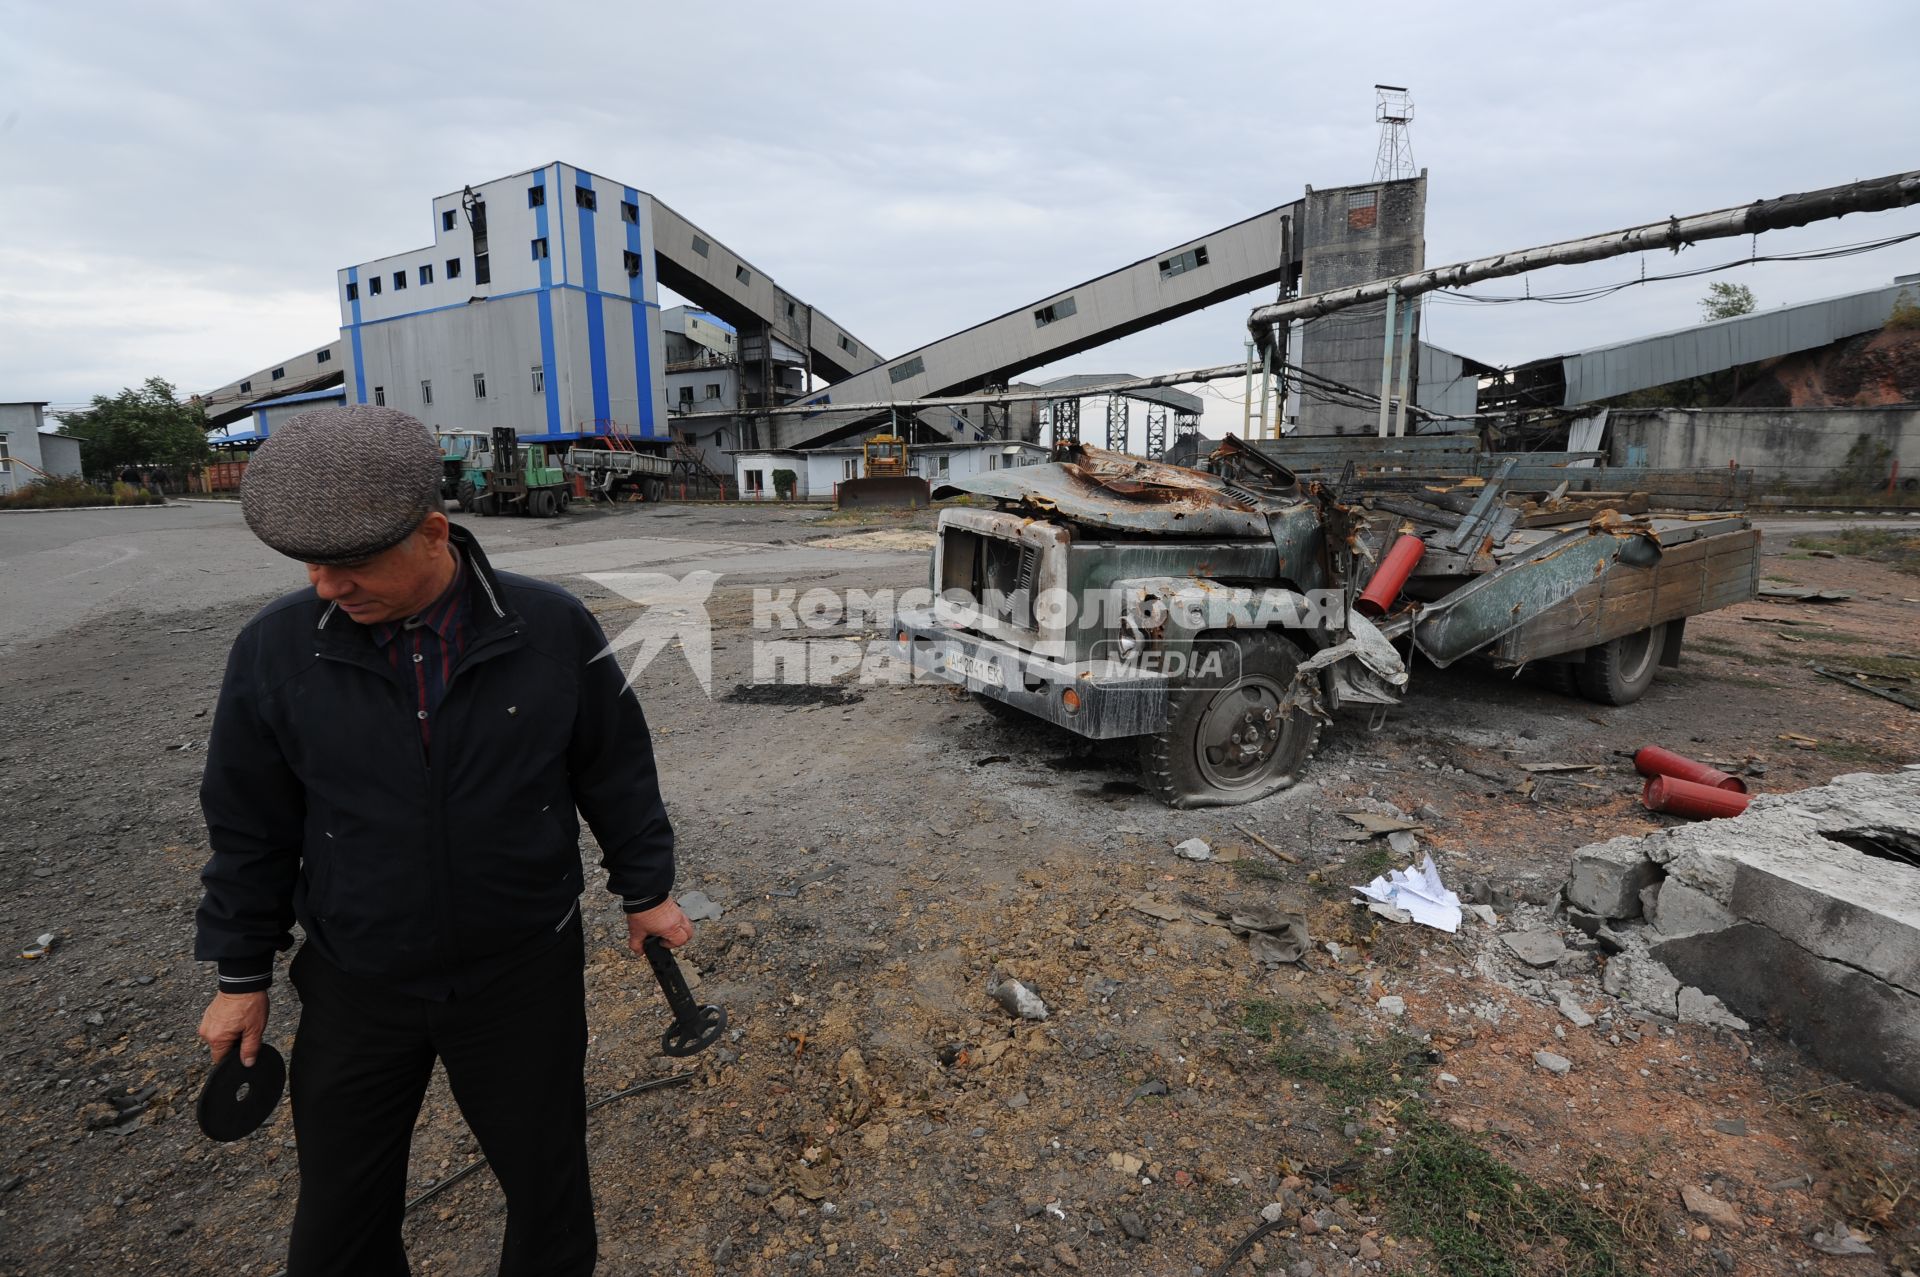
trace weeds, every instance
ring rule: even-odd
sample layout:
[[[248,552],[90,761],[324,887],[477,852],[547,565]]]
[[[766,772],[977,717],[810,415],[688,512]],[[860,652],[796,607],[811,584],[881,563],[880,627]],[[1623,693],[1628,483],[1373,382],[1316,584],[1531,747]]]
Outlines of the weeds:
[[[1419,1039],[1400,1033],[1393,1033],[1384,1038],[1361,1042],[1352,1054],[1340,1054],[1312,1042],[1298,1034],[1276,1047],[1269,1060],[1281,1073],[1300,1080],[1317,1083],[1345,1104],[1360,1105],[1407,1085],[1409,1077],[1417,1082],[1426,1067],[1426,1047]]]
[[[1433,1249],[1434,1267],[1442,1273],[1494,1277],[1544,1270],[1533,1254],[1544,1249],[1550,1257],[1544,1267],[1553,1271],[1597,1277],[1631,1271],[1628,1239],[1620,1223],[1568,1190],[1540,1185],[1502,1162],[1445,1121],[1430,1115],[1416,1102],[1400,1110],[1401,1134],[1392,1157],[1376,1162],[1371,1186],[1394,1230],[1423,1237]]]
[[[1230,862],[1233,871],[1242,878],[1265,882],[1295,881],[1297,873],[1284,866],[1249,856]]]
[[[1827,550],[1844,556],[1864,558],[1892,566],[1895,570],[1911,575],[1920,575],[1920,535],[1910,530],[1856,526],[1847,526],[1834,534],[1796,538],[1791,545],[1808,550]]]
[[[48,509],[130,505],[164,504],[163,498],[129,488],[119,493],[104,491],[77,478],[65,477],[42,477],[10,493],[0,493],[0,509]]]
[[[1276,1032],[1288,1036],[1298,1033],[1302,1027],[1300,1007],[1263,1000],[1254,1000],[1243,1005],[1241,1027],[1260,1041],[1272,1041]]]

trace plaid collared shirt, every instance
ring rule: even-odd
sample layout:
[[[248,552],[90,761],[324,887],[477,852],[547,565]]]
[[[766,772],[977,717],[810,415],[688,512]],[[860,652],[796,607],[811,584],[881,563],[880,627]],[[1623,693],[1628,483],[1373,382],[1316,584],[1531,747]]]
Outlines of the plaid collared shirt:
[[[373,641],[386,652],[390,665],[411,689],[423,748],[430,756],[432,722],[467,642],[470,629],[467,590],[467,566],[457,548],[453,551],[457,569],[453,580],[444,593],[412,618],[370,626]]]

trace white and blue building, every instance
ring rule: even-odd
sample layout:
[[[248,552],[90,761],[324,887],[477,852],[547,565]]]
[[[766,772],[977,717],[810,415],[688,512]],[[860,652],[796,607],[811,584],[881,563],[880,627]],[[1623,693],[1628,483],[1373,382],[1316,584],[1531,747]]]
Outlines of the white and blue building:
[[[350,266],[337,273],[346,403],[383,404],[404,410],[440,430],[473,431],[510,425],[529,441],[566,441],[618,432],[638,442],[664,444],[670,439],[668,365],[658,296],[662,282],[731,326],[751,325],[764,348],[796,351],[829,380],[875,365],[880,357],[824,315],[782,289],[762,271],[646,193],[571,165],[556,162],[433,199],[430,245]]]

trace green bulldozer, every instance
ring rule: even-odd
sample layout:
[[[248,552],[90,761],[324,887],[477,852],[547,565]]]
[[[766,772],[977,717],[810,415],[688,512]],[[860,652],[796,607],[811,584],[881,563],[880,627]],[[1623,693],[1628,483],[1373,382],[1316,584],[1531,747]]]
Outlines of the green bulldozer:
[[[551,464],[545,444],[523,444],[512,427],[493,428],[490,445],[470,452],[457,494],[462,510],[486,516],[514,514],[535,517],[553,517],[568,509],[571,495],[562,465]]]

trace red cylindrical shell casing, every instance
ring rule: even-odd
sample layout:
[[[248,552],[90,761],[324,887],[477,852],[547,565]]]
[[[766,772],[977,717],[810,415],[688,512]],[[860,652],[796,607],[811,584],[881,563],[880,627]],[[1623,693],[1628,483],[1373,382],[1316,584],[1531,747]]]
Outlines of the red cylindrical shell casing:
[[[1424,541],[1410,534],[1402,534],[1384,557],[1355,605],[1356,610],[1369,617],[1383,616],[1396,598],[1426,549]]]
[[[1666,776],[1740,793],[1747,793],[1747,786],[1743,779],[1657,746],[1645,746],[1635,752],[1633,760],[1636,771],[1647,777]]]
[[[1746,794],[1669,776],[1650,777],[1643,788],[1642,803],[1651,810],[1700,819],[1720,818],[1740,815],[1747,807],[1751,799]]]

